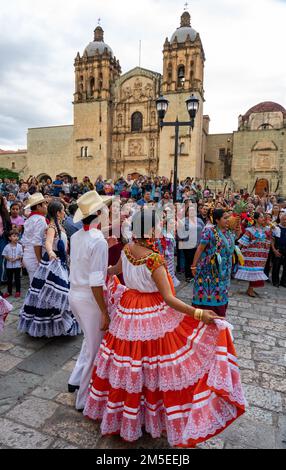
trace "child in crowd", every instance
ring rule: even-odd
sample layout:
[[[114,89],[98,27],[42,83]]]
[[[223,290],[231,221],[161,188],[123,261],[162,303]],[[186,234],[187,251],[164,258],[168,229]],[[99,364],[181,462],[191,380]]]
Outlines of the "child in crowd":
[[[16,290],[15,298],[19,298],[21,295],[21,279],[20,279],[22,263],[23,255],[23,248],[19,241],[19,235],[16,230],[12,230],[9,234],[9,243],[5,247],[2,255],[6,259],[7,263],[6,270],[7,270],[8,286],[8,292],[3,295],[4,299],[8,298],[12,295],[13,285],[13,278],[15,278]]]
[[[21,204],[17,202],[15,203],[13,203],[10,208],[10,219],[12,226],[16,226],[18,230],[18,231],[20,235],[23,231],[24,223],[25,223],[24,218],[20,215],[21,209]]]

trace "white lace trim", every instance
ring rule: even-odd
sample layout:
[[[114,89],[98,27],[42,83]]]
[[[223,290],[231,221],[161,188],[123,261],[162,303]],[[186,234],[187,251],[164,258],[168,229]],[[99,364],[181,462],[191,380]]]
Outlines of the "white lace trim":
[[[204,376],[209,370],[215,354],[216,344],[218,333],[217,328],[204,326],[199,330],[195,330],[192,336],[187,339],[187,344],[174,354],[157,356],[152,358],[142,354],[142,358],[137,361],[130,357],[119,356],[113,351],[109,349],[105,346],[103,341],[95,362],[97,368],[96,372],[98,376],[103,379],[108,379],[112,387],[116,389],[123,389],[131,393],[140,393],[144,386],[153,391],[158,389],[163,391],[176,390],[181,390],[194,384]],[[134,345],[134,353],[138,352],[138,343]],[[177,337],[178,344],[182,343],[182,339]],[[160,347],[164,348],[163,343]],[[173,340],[176,341],[175,335]]]
[[[98,400],[95,400],[89,395],[84,412],[84,415],[94,420],[101,419],[101,431],[103,435],[116,433],[120,435],[123,439],[129,442],[133,442],[139,439],[142,435],[142,426],[154,438],[159,438],[162,434],[162,432],[167,431],[167,438],[171,446],[182,445],[188,445],[189,440],[204,440],[211,437],[219,431],[223,429],[238,416],[237,408],[215,393],[211,393],[199,408],[194,405],[188,403],[171,408],[178,408],[179,412],[174,415],[170,409],[170,415],[162,400],[155,405],[148,404],[144,397],[141,398],[141,404],[134,415],[131,413],[130,408],[124,405],[117,409],[113,409],[117,404],[108,401],[108,397],[104,396]]]
[[[166,306],[161,309],[154,315],[123,315],[120,313],[121,305],[110,326],[109,330],[112,335],[117,338],[128,341],[146,341],[155,340],[159,338],[163,338],[166,334],[175,330],[184,319],[184,314],[175,312]]]
[[[239,269],[235,276],[235,279],[242,280],[250,281],[252,282],[259,281],[263,281],[268,280],[268,277],[264,274],[263,269],[264,268],[261,268],[261,272],[257,272],[253,271],[254,272],[249,271],[247,272]]]

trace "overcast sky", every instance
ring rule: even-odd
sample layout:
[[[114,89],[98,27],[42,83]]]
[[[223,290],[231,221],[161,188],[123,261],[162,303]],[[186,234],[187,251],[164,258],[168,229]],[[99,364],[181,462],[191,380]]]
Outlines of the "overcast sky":
[[[93,31],[97,25],[99,16],[105,33],[105,42],[111,46],[122,67],[123,74],[139,64],[139,41],[142,40],[142,67],[162,73],[162,49],[166,37],[170,38],[179,25],[185,2],[174,0],[145,0],[138,2],[131,0],[70,0],[66,2],[58,0],[0,0],[0,148],[5,149],[25,148],[27,128],[67,124],[72,124],[72,102],[74,90],[74,59],[78,51],[82,54],[86,46],[93,38]],[[192,18],[192,26],[200,33],[206,55],[205,80],[205,98],[204,113],[211,117],[210,133],[229,132],[237,129],[238,114],[243,114],[252,106],[262,101],[275,101],[286,107],[286,76],[285,43],[286,0],[194,0],[189,2],[189,8]]]

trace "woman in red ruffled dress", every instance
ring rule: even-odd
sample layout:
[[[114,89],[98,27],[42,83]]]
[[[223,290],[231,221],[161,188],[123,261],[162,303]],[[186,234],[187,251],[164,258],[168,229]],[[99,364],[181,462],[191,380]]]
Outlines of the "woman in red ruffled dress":
[[[109,331],[105,336],[96,359],[84,415],[94,420],[101,420],[101,431],[103,435],[119,434],[126,441],[132,442],[142,437],[143,429],[157,439],[165,432],[170,446],[192,447],[218,434],[245,412],[245,402],[236,355],[231,336],[230,325],[211,311],[196,309],[175,298],[171,279],[166,269],[164,259],[153,250],[152,240],[158,223],[154,212],[147,208],[134,215],[133,230],[136,240],[124,248],[120,261],[117,266],[109,270],[110,275],[123,272],[126,287],[121,286],[114,277],[109,286],[110,290],[111,321]]]

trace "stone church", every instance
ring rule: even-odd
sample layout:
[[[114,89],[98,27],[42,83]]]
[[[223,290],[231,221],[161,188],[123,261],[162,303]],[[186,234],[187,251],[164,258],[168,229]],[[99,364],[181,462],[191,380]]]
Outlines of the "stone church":
[[[53,177],[57,174],[76,176],[80,179],[87,175],[94,180],[99,175],[114,179],[120,176],[143,174],[170,176],[174,163],[175,132],[173,127],[159,128],[155,100],[162,94],[169,100],[169,108],[165,119],[173,121],[177,118],[186,121],[190,120],[185,103],[192,93],[199,99],[200,105],[193,132],[187,127],[181,127],[179,147],[179,178],[190,176],[202,181],[214,181],[215,187],[223,186],[227,183],[236,189],[244,188],[258,192],[265,189],[286,194],[286,110],[276,103],[266,102],[253,107],[244,115],[239,117],[238,130],[230,134],[209,134],[209,117],[203,115],[204,99],[204,74],[205,54],[199,33],[192,27],[190,14],[186,10],[181,17],[180,26],[175,30],[170,39],[166,39],[163,48],[163,74],[137,67],[122,75],[120,64],[109,45],[105,43],[103,29],[98,25],[94,32],[94,40],[88,44],[82,55],[78,53],[75,59],[75,90],[73,102],[74,125],[28,129],[27,152],[0,152],[0,166],[16,170],[24,178],[32,174],[40,178]]]

